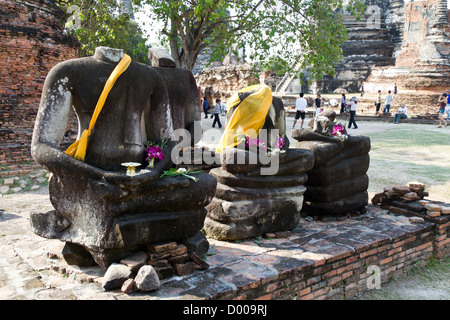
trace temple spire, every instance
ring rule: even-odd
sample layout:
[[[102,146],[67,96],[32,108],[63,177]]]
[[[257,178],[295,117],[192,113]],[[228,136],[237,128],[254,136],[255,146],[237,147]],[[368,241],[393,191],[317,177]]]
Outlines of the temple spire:
[[[433,27],[444,27],[449,25],[448,14],[447,1],[445,0],[439,0],[438,4],[437,5],[437,11],[435,17],[435,23],[434,21]]]

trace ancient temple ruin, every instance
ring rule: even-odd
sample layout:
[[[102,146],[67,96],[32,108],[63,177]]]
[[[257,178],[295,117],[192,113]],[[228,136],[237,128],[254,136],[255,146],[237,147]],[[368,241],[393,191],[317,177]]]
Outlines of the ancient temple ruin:
[[[347,27],[348,35],[348,40],[343,47],[343,57],[336,67],[336,77],[326,77],[308,90],[318,92],[331,92],[340,86],[350,91],[357,92],[363,83],[366,92],[381,90],[387,91],[387,85],[391,88],[396,84],[401,89],[412,90],[423,89],[440,91],[450,85],[449,68],[450,46],[447,4],[445,0],[412,1],[394,0],[366,0],[366,14],[358,21],[348,13],[344,13],[344,22]]]
[[[60,21],[63,11],[55,5],[54,0],[1,0],[0,5],[0,72],[2,80],[0,84],[0,165],[4,165],[31,160],[30,150],[31,138],[36,115],[45,78],[49,70],[57,63],[65,60],[78,57],[79,44],[76,39],[64,33]]]

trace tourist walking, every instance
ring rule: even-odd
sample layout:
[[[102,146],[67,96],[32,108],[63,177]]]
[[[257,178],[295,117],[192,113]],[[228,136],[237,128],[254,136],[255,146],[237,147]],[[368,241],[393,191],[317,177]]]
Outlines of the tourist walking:
[[[314,116],[315,117],[322,112],[322,111],[321,107],[322,103],[321,95],[319,94],[317,94],[317,96],[315,100],[315,104],[316,108]]]
[[[303,98],[304,94],[300,92],[299,96],[300,97],[296,99],[296,113],[294,123],[292,128],[295,128],[295,126],[297,122],[298,119],[301,118],[301,127],[299,128],[303,128],[304,121],[306,112],[307,102],[305,98]]]
[[[398,85],[394,84],[394,94],[395,96],[398,92],[397,86]]]
[[[350,129],[353,123],[354,129],[355,129],[359,128],[358,127],[355,120],[356,111],[358,106],[358,102],[356,97],[354,95],[350,100],[349,104],[350,106],[350,118],[348,126],[349,130]]]
[[[361,94],[361,96],[362,98],[365,92],[364,91],[364,85],[362,84],[360,88]]]
[[[394,124],[398,124],[401,118],[402,119],[406,119],[407,117],[407,107],[402,103],[401,103],[397,113],[395,113],[394,118]]]
[[[389,113],[392,100],[393,100],[393,96],[391,95],[391,91],[389,90],[387,95],[385,97],[385,105],[383,110],[383,114],[388,113]]]
[[[216,103],[213,109],[213,113],[214,119],[212,126],[214,129],[216,122],[218,125],[220,129],[222,126],[219,116],[221,112],[221,108],[220,99],[216,99]]]
[[[378,94],[375,104],[376,110],[375,115],[378,115],[381,105],[381,90],[378,90]]]
[[[448,124],[444,119],[444,114],[447,104],[447,93],[443,93],[439,98],[438,104],[439,106],[439,124],[438,128],[441,128],[443,124],[446,128]]]
[[[227,105],[220,100],[221,110],[221,115],[226,116],[227,112]]]
[[[340,114],[344,113],[347,102],[345,94],[342,94],[341,101],[341,105]]]
[[[205,119],[208,118],[208,113],[209,105],[206,95],[203,100],[202,107],[205,115]]]

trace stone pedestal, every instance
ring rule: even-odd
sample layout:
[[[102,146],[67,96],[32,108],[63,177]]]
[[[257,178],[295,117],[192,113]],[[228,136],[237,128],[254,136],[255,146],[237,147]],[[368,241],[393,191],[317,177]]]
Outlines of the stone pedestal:
[[[258,237],[264,233],[291,230],[297,226],[303,202],[303,195],[306,190],[304,185],[307,180],[306,172],[313,167],[313,153],[308,150],[288,149],[285,155],[281,158],[277,174],[264,176],[259,174],[259,170],[250,165],[223,165],[210,171],[210,174],[214,176],[218,182],[216,193],[211,203],[206,207],[208,211],[204,228],[208,236],[220,240],[234,240]]]
[[[305,184],[306,188],[305,197],[302,212],[313,216],[339,215],[361,210],[368,204],[368,195],[367,191],[369,179],[366,173],[369,167],[370,138],[363,136],[354,136],[350,135],[347,140],[342,141],[334,137],[331,137],[315,134],[311,129],[293,130],[292,137],[297,140],[297,147],[313,151],[314,157],[314,168],[307,172],[308,176],[308,180]],[[310,140],[316,136],[318,140]]]
[[[55,209],[46,213],[32,213],[30,218],[33,232],[43,237],[58,239],[84,247],[92,256],[96,263],[106,269],[110,264],[130,255],[149,244],[171,241],[180,241],[194,236],[202,228],[206,214],[205,206],[212,200],[216,187],[216,180],[211,176],[205,173],[195,174],[199,182],[194,182],[184,177],[178,177],[161,179],[149,185],[136,185],[136,190],[124,190],[100,181],[94,181],[79,174],[52,175],[49,186],[50,199]]]

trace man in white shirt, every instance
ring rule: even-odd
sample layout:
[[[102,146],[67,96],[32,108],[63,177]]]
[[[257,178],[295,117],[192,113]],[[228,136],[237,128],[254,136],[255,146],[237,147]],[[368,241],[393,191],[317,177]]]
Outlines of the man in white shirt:
[[[348,128],[352,128],[351,127],[353,123],[354,129],[355,129],[359,128],[358,127],[355,120],[356,111],[358,106],[357,98],[355,97],[356,96],[352,97],[349,103],[350,107],[350,119],[349,121]]]
[[[307,102],[305,98],[303,98],[304,93],[299,93],[300,97],[296,99],[296,113],[294,123],[292,128],[295,128],[295,126],[297,122],[298,119],[301,118],[301,128],[303,127],[306,111]]]
[[[225,103],[221,102],[220,101],[221,109],[221,113],[224,117],[227,113],[227,105]]]
[[[389,90],[387,95],[385,97],[385,106],[383,110],[383,113],[388,113],[390,110],[391,103],[393,99],[393,96],[391,95],[391,91]]]
[[[401,118],[402,119],[406,119],[407,117],[407,108],[402,102],[398,111],[394,116],[394,124],[398,124]]]

